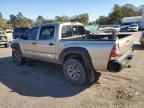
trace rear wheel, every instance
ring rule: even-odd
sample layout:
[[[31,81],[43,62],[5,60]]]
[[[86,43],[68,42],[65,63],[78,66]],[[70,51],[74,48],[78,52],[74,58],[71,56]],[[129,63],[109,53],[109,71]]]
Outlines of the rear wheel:
[[[87,79],[86,75],[86,71],[83,64],[82,65],[82,61],[75,59],[70,59],[66,60],[66,61],[63,66],[64,76],[65,74],[66,79],[70,81],[72,83],[76,85],[81,85],[85,84]]]
[[[23,57],[21,57],[21,55],[19,51],[20,50],[14,49],[12,53],[12,57],[14,62],[19,65],[21,65],[25,63],[25,58]]]

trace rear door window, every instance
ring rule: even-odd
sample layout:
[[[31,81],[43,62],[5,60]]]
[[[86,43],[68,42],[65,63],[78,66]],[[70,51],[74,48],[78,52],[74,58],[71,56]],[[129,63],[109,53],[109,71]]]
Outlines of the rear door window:
[[[40,32],[39,39],[40,40],[45,40],[52,39],[54,36],[55,27],[53,26],[46,26],[42,27]]]
[[[27,32],[26,37],[28,40],[36,40],[37,35],[39,27],[35,27],[33,28]]]

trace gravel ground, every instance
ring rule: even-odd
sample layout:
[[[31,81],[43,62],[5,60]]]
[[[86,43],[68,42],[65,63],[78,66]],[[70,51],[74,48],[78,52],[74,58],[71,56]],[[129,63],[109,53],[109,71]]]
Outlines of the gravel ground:
[[[14,64],[11,58],[11,48],[4,48],[0,47],[0,108],[102,108],[142,108],[144,105],[144,58],[143,60],[144,54],[144,47],[140,46],[138,40],[141,33],[135,33],[133,38],[135,42],[134,45],[135,52],[134,53],[134,58],[131,64],[132,68],[127,68],[118,73],[113,73],[105,72],[97,73],[99,81],[91,85],[86,85],[82,87],[74,86],[65,80],[61,67],[58,65],[30,60],[23,66],[18,66]]]

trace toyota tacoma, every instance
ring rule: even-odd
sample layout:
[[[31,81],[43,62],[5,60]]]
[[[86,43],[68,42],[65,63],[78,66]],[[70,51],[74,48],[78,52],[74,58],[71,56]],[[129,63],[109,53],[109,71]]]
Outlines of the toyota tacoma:
[[[68,22],[70,23],[51,23],[34,27],[29,30],[26,34],[19,39],[17,39],[13,40],[11,44],[13,61],[18,64],[21,65],[25,63],[25,59],[28,58],[59,64],[63,67],[63,71],[66,78],[67,79],[71,82],[77,85],[81,85],[86,83],[87,81],[92,82],[95,80],[95,72],[98,71],[103,71],[118,72],[128,65],[130,60],[132,59],[132,47],[133,43],[132,39],[132,35],[128,34],[116,34],[114,31],[113,34],[98,34],[98,35],[91,33],[85,29],[85,27],[80,23]]]

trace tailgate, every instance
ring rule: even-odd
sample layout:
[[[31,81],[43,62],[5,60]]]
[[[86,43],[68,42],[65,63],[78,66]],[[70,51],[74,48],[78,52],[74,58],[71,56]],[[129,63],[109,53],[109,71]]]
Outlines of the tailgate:
[[[132,51],[133,41],[132,37],[134,36],[130,35],[125,37],[124,37],[118,40],[119,45],[120,57],[125,56],[126,56],[127,53],[128,55],[128,51],[130,53]]]

